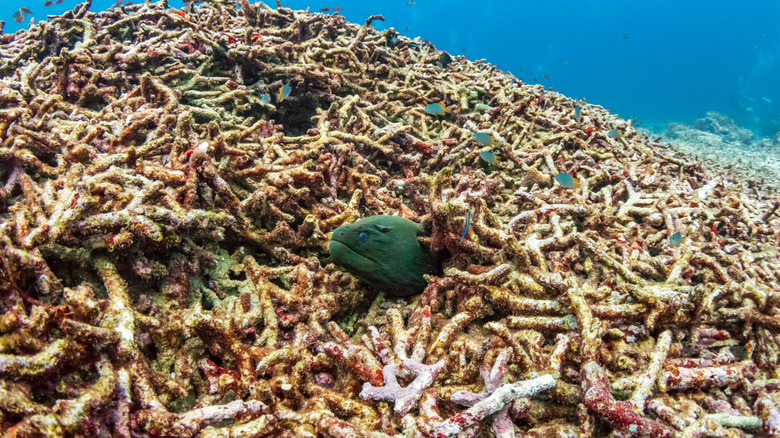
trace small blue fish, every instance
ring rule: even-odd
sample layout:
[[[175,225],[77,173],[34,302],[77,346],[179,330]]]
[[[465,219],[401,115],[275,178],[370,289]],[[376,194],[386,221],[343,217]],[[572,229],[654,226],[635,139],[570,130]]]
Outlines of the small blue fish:
[[[471,206],[470,206],[465,218],[465,228],[463,234],[459,243],[461,243],[465,237],[469,229],[470,222],[472,209]]]
[[[581,113],[581,109],[579,106],[575,106],[574,111],[574,115],[576,123],[578,124],[580,123]]]
[[[447,111],[448,113],[448,109],[438,103],[431,103],[424,108],[424,111],[429,114],[439,116],[444,115]]]
[[[496,163],[497,159],[495,155],[492,151],[484,151],[479,154],[479,155],[481,159],[490,164],[492,164]]]
[[[610,138],[615,139],[619,139],[623,137],[622,133],[620,131],[616,130],[611,130],[607,132],[607,136]]]
[[[482,132],[478,132],[473,134],[474,140],[480,145],[485,146],[494,145],[498,143],[493,136]]]
[[[669,245],[672,247],[676,247],[680,245],[682,241],[682,237],[680,232],[676,232],[669,237]]]
[[[579,188],[579,184],[577,180],[567,173],[562,172],[558,174],[554,177],[557,182],[562,186],[568,188]]]
[[[281,102],[289,96],[291,92],[291,88],[289,85],[285,84],[279,88],[277,95],[277,102]]]
[[[270,97],[268,93],[264,93],[261,97],[260,99],[262,103],[269,104],[270,102]]]

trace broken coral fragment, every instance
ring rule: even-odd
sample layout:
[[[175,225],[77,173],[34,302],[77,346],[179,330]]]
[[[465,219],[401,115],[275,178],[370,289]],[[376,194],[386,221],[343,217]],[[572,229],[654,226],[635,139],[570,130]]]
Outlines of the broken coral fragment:
[[[402,415],[409,412],[415,405],[420,398],[424,390],[432,384],[438,373],[444,366],[446,361],[442,360],[432,365],[426,365],[414,359],[405,359],[402,364],[403,368],[415,375],[414,381],[405,387],[401,387],[397,380],[396,373],[397,366],[393,364],[386,365],[383,369],[384,379],[384,386],[380,387],[373,386],[369,382],[364,383],[360,395],[363,399],[394,401],[394,411]]]

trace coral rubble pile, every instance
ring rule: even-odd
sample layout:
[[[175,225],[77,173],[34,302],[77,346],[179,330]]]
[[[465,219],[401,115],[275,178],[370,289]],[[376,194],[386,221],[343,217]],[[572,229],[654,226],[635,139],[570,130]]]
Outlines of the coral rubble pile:
[[[687,154],[697,161],[705,163],[709,168],[717,168],[740,178],[753,181],[763,187],[764,191],[776,194],[780,191],[780,132],[767,136],[756,138],[753,132],[736,124],[733,120],[722,114],[715,112],[708,112],[706,117],[696,120],[692,124],[674,123],[669,124],[664,134],[664,139],[671,142],[672,146]]]
[[[755,182],[704,169],[654,142],[599,106],[581,104],[538,86],[529,86],[485,63],[457,57],[443,67],[433,46],[370,26],[346,22],[342,16],[215,0],[175,10],[162,1],[90,13],[88,3],[0,40],[0,430],[7,437],[259,437],[634,436],[778,436],[780,429],[778,203]],[[422,296],[387,300],[328,261],[328,234],[338,226],[376,214],[398,214],[422,224],[428,235],[420,240],[443,258],[443,275],[430,277]],[[497,142],[482,146],[472,139],[475,132],[490,134]],[[555,175],[566,172],[576,180],[570,189],[557,183]],[[434,102],[450,110],[432,116],[423,109]]]

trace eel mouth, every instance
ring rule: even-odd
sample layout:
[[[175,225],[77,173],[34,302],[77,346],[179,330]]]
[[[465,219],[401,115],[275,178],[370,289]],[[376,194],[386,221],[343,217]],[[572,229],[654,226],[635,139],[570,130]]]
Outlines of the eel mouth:
[[[377,261],[369,257],[363,255],[353,250],[346,244],[332,238],[329,243],[329,249],[331,260],[345,267],[361,271],[365,270],[359,268],[359,265],[369,263],[374,266],[380,265]]]

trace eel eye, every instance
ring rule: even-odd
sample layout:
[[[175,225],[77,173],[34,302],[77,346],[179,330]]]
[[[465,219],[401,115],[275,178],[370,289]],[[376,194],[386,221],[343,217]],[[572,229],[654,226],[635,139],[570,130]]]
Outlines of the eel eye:
[[[368,239],[368,235],[365,231],[358,233],[358,241],[361,243],[365,243]]]

